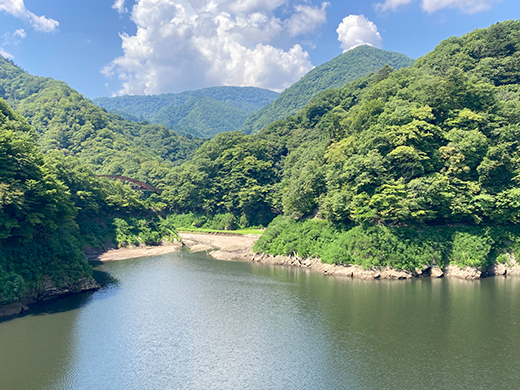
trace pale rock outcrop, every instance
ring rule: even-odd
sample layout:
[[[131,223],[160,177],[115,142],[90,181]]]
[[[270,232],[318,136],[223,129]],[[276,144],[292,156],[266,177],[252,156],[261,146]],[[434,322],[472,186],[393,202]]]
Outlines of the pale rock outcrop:
[[[461,268],[455,265],[449,265],[444,268],[444,272],[445,276],[457,278],[461,279],[474,280],[482,278],[482,271],[481,271],[474,267],[469,267]]]
[[[440,268],[436,267],[432,267],[430,272],[430,276],[433,278],[440,278],[444,276],[444,272]]]

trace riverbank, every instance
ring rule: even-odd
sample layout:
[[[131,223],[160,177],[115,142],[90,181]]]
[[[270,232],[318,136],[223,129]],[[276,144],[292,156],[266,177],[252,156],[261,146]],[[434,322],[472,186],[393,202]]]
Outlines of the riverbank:
[[[18,315],[29,311],[29,305],[38,302],[47,301],[70,295],[93,291],[100,289],[102,287],[95,280],[89,277],[84,277],[74,282],[66,283],[58,285],[49,277],[44,277],[39,284],[30,294],[23,297],[20,301],[11,303],[6,305],[0,306],[0,320],[4,318]]]
[[[231,233],[227,234],[190,233],[186,232],[179,233],[184,245],[189,248],[192,253],[196,252],[207,251],[213,257],[219,260],[251,260],[253,255],[252,248],[259,236],[255,235],[244,235]]]
[[[91,252],[86,254],[87,261],[115,261],[136,258],[142,257],[157,256],[177,251],[182,248],[182,243],[170,243],[158,246],[144,246],[125,248],[116,248],[101,252]]]
[[[366,270],[356,265],[341,265],[322,263],[320,258],[300,258],[296,256],[274,256],[261,253],[257,254],[253,253],[252,248],[259,236],[254,236],[190,233],[180,233],[183,244],[193,252],[207,251],[213,257],[220,260],[236,260],[249,261],[266,264],[298,267],[305,268],[330,276],[340,276],[371,280],[384,279],[392,279],[396,280],[423,277],[431,277],[435,278],[446,277],[469,280],[476,280],[484,277],[501,275],[520,276],[520,265],[512,256],[508,260],[508,264],[495,264],[482,271],[474,267],[467,267],[463,269],[450,265],[441,269],[437,267],[426,267],[412,271],[398,270],[387,267],[380,267]]]
[[[512,257],[508,259],[509,264],[495,264],[483,271],[473,267],[467,267],[463,269],[450,265],[441,269],[437,267],[426,267],[412,271],[398,270],[387,267],[379,267],[371,269],[364,269],[360,266],[322,263],[320,258],[301,258],[297,256],[275,256],[261,253],[257,254],[253,253],[252,248],[259,236],[255,235],[245,235],[233,233],[208,233],[182,232],[178,234],[183,242],[151,247],[140,247],[111,249],[102,253],[88,255],[86,259],[97,261],[114,261],[142,257],[156,256],[174,252],[180,250],[184,247],[189,248],[191,253],[206,252],[215,259],[229,261],[248,261],[273,265],[279,265],[306,268],[330,276],[340,276],[371,280],[384,279],[392,279],[396,280],[423,277],[431,277],[435,278],[448,277],[470,280],[476,280],[484,277],[500,275],[520,276],[520,264]]]

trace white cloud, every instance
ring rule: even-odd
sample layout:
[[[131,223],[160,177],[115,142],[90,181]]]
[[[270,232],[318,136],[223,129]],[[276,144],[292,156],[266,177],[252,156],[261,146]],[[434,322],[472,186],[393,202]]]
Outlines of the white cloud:
[[[11,33],[5,33],[2,37],[3,41],[0,47],[0,54],[7,58],[14,58],[14,56],[9,52],[7,48],[9,46],[13,48],[17,46],[21,41],[26,38],[27,34],[24,29],[18,29]]]
[[[323,2],[320,8],[315,6],[301,5],[296,5],[294,8],[296,12],[286,21],[287,27],[291,36],[300,36],[298,35],[313,33],[320,24],[326,23],[326,8],[331,4],[328,2]]]
[[[271,11],[279,7],[287,2],[287,0],[244,0],[228,1],[223,0],[218,3],[224,3],[224,8],[226,8],[232,12],[237,13],[249,13],[263,11]]]
[[[493,4],[503,0],[421,0],[421,6],[423,10],[429,13],[432,13],[445,8],[457,8],[466,13],[475,13],[487,10],[492,8]],[[414,0],[385,0],[385,3],[376,3],[374,7],[377,11],[382,12],[388,11],[390,10],[395,11],[400,7],[410,3]]]
[[[31,12],[27,12],[27,16],[31,25],[35,30],[43,32],[51,32],[55,30],[59,26],[59,22],[55,20],[46,18],[45,16],[38,16]]]
[[[131,11],[131,20],[138,26],[135,35],[121,34],[123,55],[115,59],[102,70],[107,77],[117,77],[123,85],[117,94],[152,94],[180,91],[218,85],[255,86],[280,91],[286,88],[299,79],[313,67],[308,54],[295,39],[282,49],[275,42],[285,32],[292,37],[311,33],[326,20],[326,9],[330,3],[325,2],[318,6],[309,5],[309,0],[302,0],[293,7],[284,7],[283,12],[276,12],[277,8],[287,4],[289,0],[137,0]],[[290,10],[289,14],[283,13]]]
[[[115,0],[114,5],[113,3],[112,8],[116,10],[120,13],[126,13],[127,11],[127,10],[124,4],[125,2],[125,0]]]
[[[45,32],[51,32],[55,30],[60,24],[56,20],[50,19],[44,16],[38,16],[31,12],[26,9],[24,2],[24,0],[0,0],[0,11],[3,11],[15,17],[19,18],[28,22],[35,30]]]
[[[475,13],[487,10],[492,8],[493,4],[502,1],[500,0],[422,0],[422,8],[429,13],[432,13],[438,10],[445,8],[456,8],[460,9],[463,13]]]
[[[17,29],[12,35],[21,39],[24,39],[27,35],[27,34],[24,29]]]
[[[2,48],[0,48],[0,55],[4,57],[4,58],[8,58],[10,59],[14,58],[14,56],[8,52],[6,51]]]
[[[361,45],[368,45],[380,48],[382,39],[375,24],[369,20],[363,15],[349,15],[343,19],[337,29],[338,39],[340,41],[343,52],[345,52]]]
[[[375,9],[379,12],[384,12],[390,10],[394,11],[398,8],[404,5],[406,5],[412,2],[412,0],[387,0],[383,3],[379,3],[375,4]]]

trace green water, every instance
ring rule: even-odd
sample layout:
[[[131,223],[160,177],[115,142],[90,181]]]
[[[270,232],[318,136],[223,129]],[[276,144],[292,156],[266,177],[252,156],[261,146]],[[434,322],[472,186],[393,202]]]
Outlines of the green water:
[[[343,389],[520,389],[520,278],[490,278],[479,281],[440,280],[384,281],[366,281],[329,277],[299,269],[213,260],[202,254],[175,253],[163,256],[107,263],[95,267],[113,279],[107,288],[97,292],[68,298],[44,305],[30,315],[0,322],[0,389]]]

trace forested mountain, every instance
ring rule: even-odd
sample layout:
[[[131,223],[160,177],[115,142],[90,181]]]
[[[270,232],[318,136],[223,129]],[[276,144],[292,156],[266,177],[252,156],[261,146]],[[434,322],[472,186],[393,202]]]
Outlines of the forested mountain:
[[[163,176],[168,168],[190,158],[203,141],[192,137],[186,138],[165,127],[126,120],[115,114],[111,114],[100,108],[64,83],[50,78],[32,76],[15,65],[9,60],[0,57],[0,95],[15,109],[22,114],[35,129],[38,134],[38,143],[42,151],[59,150],[69,155],[77,156],[97,173],[110,174],[120,174],[154,182],[158,178]]]
[[[119,114],[128,119],[139,121],[147,120],[152,123],[161,124],[182,134],[190,134],[202,137],[212,137],[218,133],[239,130],[248,116],[268,104],[277,97],[278,93],[269,90],[252,87],[237,87],[223,86],[172,94],[124,96],[109,98],[94,98],[95,103],[111,112]]]
[[[65,154],[57,150],[49,150],[44,155],[37,144],[38,135],[22,116],[14,111],[0,97],[0,306],[23,299],[31,301],[50,298],[64,294],[96,288],[97,284],[93,281],[91,268],[85,260],[84,247],[102,248],[106,243],[123,245],[143,243],[154,244],[175,239],[176,231],[170,219],[160,217],[156,212],[160,203],[155,199],[157,195],[145,197],[120,182],[98,177],[77,157]]]
[[[308,104],[312,97],[329,88],[340,88],[349,82],[378,71],[387,64],[395,70],[413,65],[413,60],[403,54],[379,49],[369,46],[359,46],[311,70],[302,79],[285,90],[272,102],[250,116],[246,121],[241,130],[247,134],[255,133],[275,121],[282,119],[294,114]]]
[[[508,250],[515,251],[520,241],[514,233],[520,218],[520,189],[518,181],[520,170],[520,61],[520,21],[508,21],[443,42],[432,52],[416,61],[414,67],[393,71],[390,67],[350,83],[340,89],[330,89],[317,96],[295,116],[273,123],[256,135],[249,136],[238,133],[221,134],[196,151],[194,159],[171,171],[163,198],[176,212],[233,213],[242,225],[264,223],[281,213],[295,221],[316,215],[324,220],[315,229],[313,219],[303,223],[303,231],[290,220],[277,220],[259,242],[260,249],[273,253],[319,255],[330,261],[413,269],[431,264],[444,265],[451,262],[460,266],[473,265],[482,267],[501,258],[504,243],[513,243]]]
[[[412,271],[450,264],[484,269],[494,262],[507,262],[520,254],[520,21],[508,21],[441,42],[435,50],[416,61],[413,67],[395,70],[388,66],[337,89],[327,89],[316,96],[295,115],[275,122],[251,136],[238,131],[220,134],[203,144],[186,163],[173,167],[176,160],[187,158],[202,141],[182,137],[163,126],[139,124],[105,112],[59,81],[31,76],[7,60],[0,59],[0,92],[19,112],[15,112],[0,98],[0,305],[42,291],[43,285],[69,285],[89,278],[90,272],[81,252],[82,245],[101,246],[106,238],[118,244],[155,243],[175,237],[172,214],[191,214],[198,225],[209,218],[218,218],[227,228],[270,224],[255,249],[267,253],[319,257],[329,262],[398,268]],[[97,173],[119,173],[145,179],[163,189],[162,194],[141,195],[122,184],[94,176],[93,168]]]

